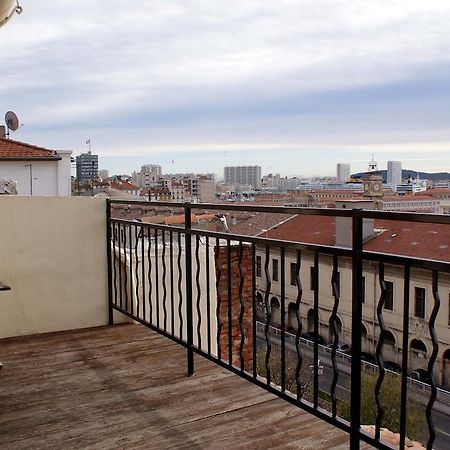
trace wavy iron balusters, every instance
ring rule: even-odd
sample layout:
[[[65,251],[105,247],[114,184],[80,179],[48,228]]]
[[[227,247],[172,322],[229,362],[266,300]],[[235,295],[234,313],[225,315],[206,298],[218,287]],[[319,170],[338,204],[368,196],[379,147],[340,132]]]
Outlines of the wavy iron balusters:
[[[339,374],[336,359],[336,353],[339,340],[339,332],[337,324],[338,318],[337,313],[340,301],[340,288],[339,283],[338,260],[338,256],[333,254],[333,266],[331,282],[332,286],[332,293],[334,301],[331,317],[331,326],[333,337],[331,356],[333,371],[333,377],[331,387],[332,411],[332,417],[335,418],[337,413],[337,407],[336,388]]]
[[[179,319],[179,327],[180,340],[183,336],[183,305],[182,284],[183,280],[182,279],[182,265],[181,261],[182,257],[182,250],[181,233],[178,233],[178,255],[177,259],[178,275],[178,287],[179,303],[178,307]]]
[[[197,313],[197,337],[198,343],[197,341],[198,348],[201,348],[201,328],[202,322],[200,302],[201,300],[201,296],[200,273],[200,268],[199,247],[200,239],[198,235],[196,237],[195,259],[196,263],[196,273],[195,278],[197,293],[196,305]]]
[[[264,300],[266,312],[265,336],[266,340],[266,351],[265,362],[266,376],[267,384],[270,385],[271,381],[270,358],[271,350],[270,333],[271,319],[272,321],[271,305],[269,304],[269,300],[271,285],[271,279],[269,271],[269,267],[270,249],[268,245],[266,245],[266,253],[265,257],[264,270],[266,281],[266,286]]]
[[[141,260],[142,282],[142,309],[143,319],[146,320],[146,290],[145,267],[145,228],[141,226],[141,236],[140,234],[141,242]]]
[[[439,347],[438,341],[435,330],[435,322],[440,306],[440,299],[438,287],[438,277],[439,275],[437,270],[433,270],[432,289],[434,302],[433,309],[430,316],[429,323],[429,330],[432,342],[433,349],[429,360],[427,369],[430,376],[431,395],[426,408],[426,418],[429,431],[429,438],[427,444],[427,449],[432,450],[436,435],[432,417],[432,409],[437,396],[437,388],[435,378],[433,372],[434,365],[437,358]]]
[[[139,318],[140,306],[140,291],[139,284],[140,280],[139,271],[139,265],[138,244],[139,240],[138,239],[138,227],[134,225],[134,241],[135,265],[136,281],[135,285],[136,305],[136,314]]]
[[[148,228],[148,247],[147,251],[148,261],[148,270],[149,292],[148,298],[149,306],[149,322],[153,324],[153,311],[152,296],[153,292],[152,273],[152,262],[151,251],[152,247],[151,242],[151,228]]]
[[[240,276],[239,289],[240,312],[239,313],[239,325],[241,336],[239,349],[240,363],[240,368],[242,372],[244,369],[244,357],[243,353],[245,337],[243,322],[244,314],[245,312],[243,295],[244,281],[244,272],[242,264],[243,254],[243,245],[241,241],[239,244],[239,252],[238,267]]]
[[[381,402],[381,390],[385,375],[384,361],[382,355],[382,350],[385,337],[387,330],[385,326],[383,315],[383,310],[387,293],[386,284],[384,278],[384,263],[379,263],[379,283],[381,291],[380,298],[376,309],[380,330],[380,334],[376,349],[376,357],[379,370],[379,376],[377,380],[374,393],[377,407],[376,425],[375,432],[375,439],[379,440],[380,438],[381,426],[384,413],[384,409]]]
[[[222,325],[220,312],[221,304],[222,300],[220,291],[220,287],[221,271],[219,254],[220,252],[220,242],[218,237],[216,240],[215,263],[216,268],[217,272],[216,277],[216,286],[217,300],[216,309],[217,331],[217,343],[218,359],[221,360],[221,341],[220,343],[222,329]]]
[[[169,241],[170,249],[169,253],[170,261],[170,294],[171,316],[171,331],[172,335],[175,335],[175,309],[174,302],[175,304],[174,293],[174,270],[173,261],[174,257],[173,250],[173,233],[174,232],[170,231],[169,236]]]
[[[128,311],[128,285],[127,264],[127,237],[126,228],[124,224],[123,235],[123,242],[124,264],[124,294],[125,310]]]
[[[117,283],[117,252],[116,245],[118,232],[117,231],[117,225],[115,224],[111,224],[112,230],[112,235],[113,243],[112,241],[113,255],[113,260],[112,264],[113,270],[113,275],[114,297],[114,305],[118,306],[117,305],[118,292]],[[120,270],[120,265],[119,268]]]
[[[300,346],[300,337],[302,333],[302,323],[300,310],[303,293],[302,283],[300,278],[301,260],[301,251],[297,249],[297,259],[296,264],[295,279],[297,290],[297,295],[295,305],[295,309],[297,324],[297,329],[295,342],[297,358],[297,363],[295,371],[295,375],[297,390],[297,399],[300,400],[303,395],[303,390],[301,386],[301,381],[300,377],[303,361],[303,357],[302,352]]]
[[[129,255],[129,269],[130,273],[129,273],[130,295],[130,312],[133,316],[134,310],[134,305],[133,284],[133,252],[132,225],[130,224],[128,228],[129,234],[129,249],[128,247]]]
[[[162,270],[162,281],[163,297],[162,301],[163,311],[163,328],[165,332],[167,329],[167,296],[166,277],[167,273],[166,260],[166,232],[164,229],[162,232]]]

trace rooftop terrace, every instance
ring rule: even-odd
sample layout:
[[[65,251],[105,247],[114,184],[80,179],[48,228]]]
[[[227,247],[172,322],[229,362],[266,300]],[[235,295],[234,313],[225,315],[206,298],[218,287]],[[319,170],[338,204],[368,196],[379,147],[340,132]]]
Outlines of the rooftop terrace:
[[[196,376],[186,377],[185,349],[141,325],[124,324],[112,326],[7,339],[0,341],[0,352],[5,366],[0,373],[2,413],[0,417],[0,447],[12,449],[55,448],[91,448],[102,449],[125,448],[242,448],[348,449],[349,435],[202,358],[196,358]]]

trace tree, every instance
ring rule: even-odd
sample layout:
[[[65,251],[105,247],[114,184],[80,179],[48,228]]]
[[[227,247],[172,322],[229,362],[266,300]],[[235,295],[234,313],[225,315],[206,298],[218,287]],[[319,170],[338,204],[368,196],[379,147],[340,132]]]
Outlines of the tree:
[[[297,381],[296,377],[297,357],[291,352],[286,352],[285,365],[285,389],[293,394],[297,394]],[[282,371],[281,358],[281,352],[277,346],[273,346],[271,352],[269,363],[271,378],[271,382],[276,385],[281,386],[281,375]],[[302,366],[299,376],[300,397],[306,399],[304,400],[312,401],[312,385],[311,387],[312,376],[311,371]],[[263,377],[267,377],[265,362],[266,351],[258,350],[256,362],[257,370],[257,374]]]
[[[380,398],[384,412],[381,427],[386,428],[395,433],[400,433],[401,379],[398,375],[390,374],[386,374],[382,385]],[[378,373],[372,374],[362,373],[361,384],[361,424],[375,425],[378,411],[375,398],[375,388],[378,378]],[[406,434],[408,438],[424,442],[427,438],[426,431],[426,421],[423,409],[410,395],[407,400],[406,411]],[[350,417],[350,405],[347,401],[340,404],[339,415],[348,421]]]

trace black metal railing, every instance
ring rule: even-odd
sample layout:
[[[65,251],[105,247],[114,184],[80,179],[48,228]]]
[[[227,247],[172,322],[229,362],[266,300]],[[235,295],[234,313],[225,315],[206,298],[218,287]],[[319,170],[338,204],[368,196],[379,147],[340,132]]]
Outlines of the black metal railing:
[[[362,210],[342,210],[235,205],[160,203],[109,200],[107,206],[107,229],[109,276],[109,318],[112,325],[114,309],[187,348],[187,375],[194,374],[194,353],[208,359],[348,433],[352,449],[358,449],[361,440],[381,449],[392,448],[382,439],[381,430],[385,422],[387,402],[383,399],[383,389],[395,376],[400,378],[400,408],[398,412],[399,448],[406,448],[409,397],[418,392],[410,376],[411,360],[411,338],[431,341],[432,352],[424,358],[429,389],[420,391],[421,402],[425,391],[428,396],[424,412],[428,434],[423,440],[430,450],[436,443],[436,429],[433,420],[438,393],[445,394],[445,390],[437,388],[437,380],[445,376],[446,360],[442,355],[442,368],[435,367],[440,347],[450,346],[450,341],[441,341],[436,332],[436,321],[441,306],[440,291],[450,294],[450,262],[369,251],[363,248],[363,221],[376,219],[450,225],[450,217],[407,213],[390,213]],[[347,218],[352,237],[350,248],[297,242],[257,236],[245,236],[218,229],[200,229],[192,224],[192,211],[199,210],[298,215]],[[150,205],[178,209],[183,214],[182,227],[114,217],[118,209]],[[411,285],[415,271],[420,271],[420,281],[431,279],[432,305],[418,327],[411,331]],[[376,405],[375,431],[373,436],[362,430],[361,421],[366,405],[362,403],[362,381],[368,371],[378,377],[372,394]],[[378,285],[373,288],[372,338],[363,333],[368,307],[363,277],[369,264]],[[394,310],[386,309],[392,299],[386,280],[387,273],[395,272],[402,283],[403,297]],[[398,375],[392,371],[392,363],[386,361],[387,348],[395,356],[401,348],[401,367]],[[373,363],[362,362],[368,342],[376,348]],[[394,313],[400,323],[395,332],[402,337],[393,345],[391,324]],[[344,338],[351,344],[351,355],[343,357],[338,346]],[[328,330],[330,345],[326,350],[321,341],[324,330]],[[341,414],[339,406],[344,403],[349,404],[349,415]]]

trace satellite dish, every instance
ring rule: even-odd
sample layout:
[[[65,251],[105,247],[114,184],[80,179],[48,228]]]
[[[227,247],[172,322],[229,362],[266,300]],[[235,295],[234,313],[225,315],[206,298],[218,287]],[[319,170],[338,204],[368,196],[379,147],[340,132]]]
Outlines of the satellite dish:
[[[8,111],[5,115],[5,120],[8,130],[15,131],[19,128],[19,120],[16,114],[12,111]]]
[[[0,27],[7,23],[12,17],[14,13],[21,14],[24,9],[19,5],[18,0],[0,0]]]

